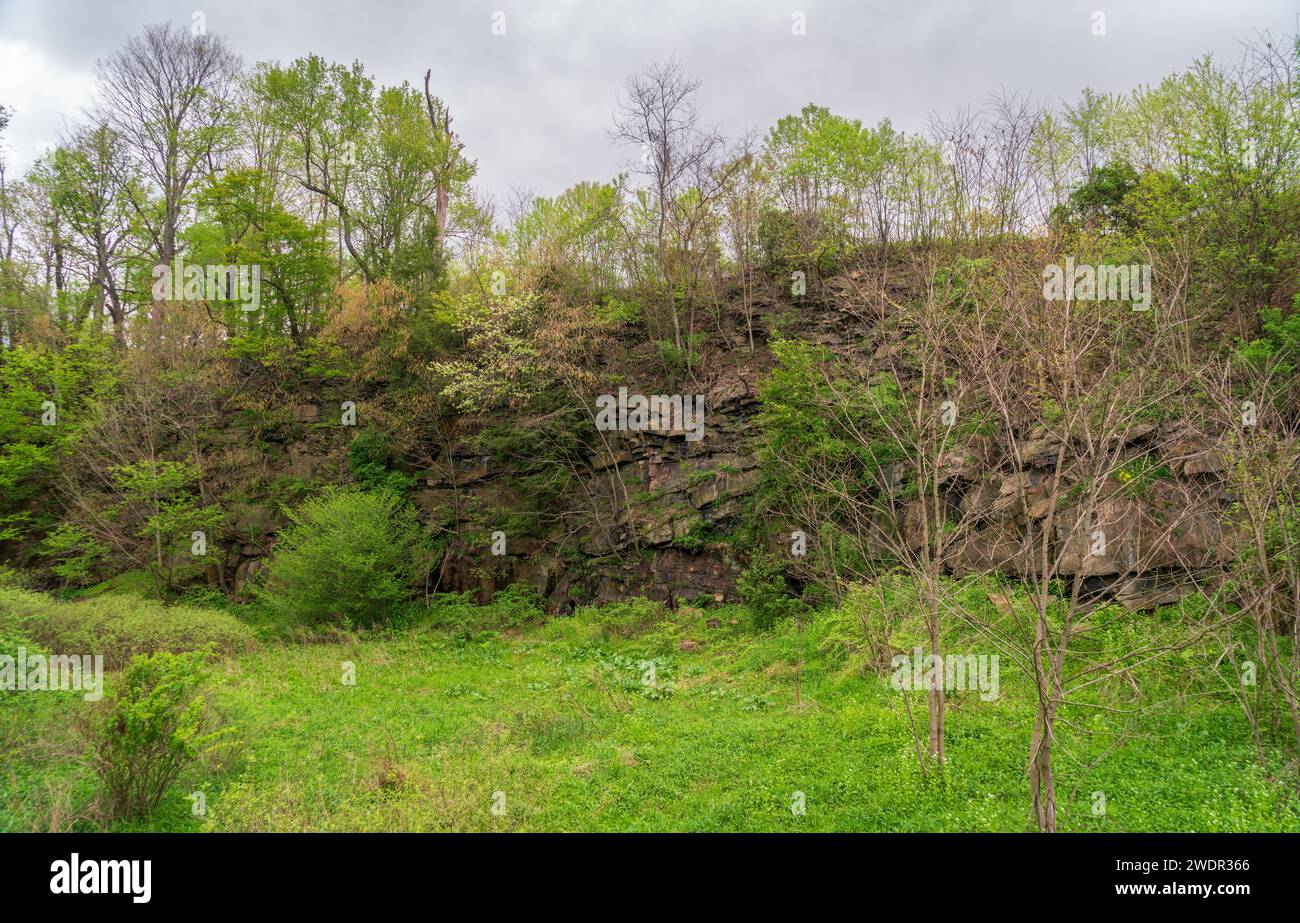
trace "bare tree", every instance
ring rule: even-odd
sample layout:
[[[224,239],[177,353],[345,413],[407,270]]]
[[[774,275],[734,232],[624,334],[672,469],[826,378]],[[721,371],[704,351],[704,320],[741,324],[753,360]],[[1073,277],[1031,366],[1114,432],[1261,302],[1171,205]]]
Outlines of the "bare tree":
[[[435,179],[435,218],[439,248],[445,250],[445,242],[451,184],[454,170],[464,146],[451,128],[452,118],[449,107],[432,95],[430,88],[431,70],[426,70],[424,77],[424,97],[431,130],[435,145],[434,175]]]
[[[680,311],[674,286],[679,283],[677,257],[690,253],[704,218],[723,188],[731,170],[739,169],[740,160],[734,158],[730,167],[723,167],[726,143],[718,132],[702,128],[694,100],[700,81],[688,75],[676,61],[653,63],[643,72],[626,79],[612,134],[615,141],[639,147],[640,157],[633,164],[633,171],[648,178],[651,188],[655,244],[661,279],[666,285],[676,348],[684,347]],[[694,191],[694,201],[681,201]]]
[[[996,218],[997,234],[1003,235],[1020,231],[1027,208],[1026,196],[1030,189],[1031,169],[1030,150],[1034,132],[1043,115],[1042,109],[1029,98],[1003,92],[990,100],[985,116],[988,132],[994,146],[991,207]]]
[[[736,273],[739,277],[749,351],[754,353],[754,312],[755,266],[758,247],[758,229],[762,211],[769,194],[766,181],[766,170],[760,159],[746,154],[735,175],[735,181],[726,198],[726,216],[723,229],[731,250]]]
[[[160,218],[140,194],[129,197],[132,206],[151,239],[159,263],[170,263],[177,252],[177,240],[189,191],[198,178],[212,171],[228,140],[229,116],[235,97],[240,60],[221,38],[205,34],[195,35],[169,23],[147,26],[141,34],[130,38],[124,47],[97,63],[99,117],[129,148],[163,200]],[[156,302],[153,315],[158,316],[163,308]]]
[[[1294,414],[1296,385],[1287,366],[1272,358],[1259,363],[1225,362],[1204,369],[1196,381],[1209,398],[1210,413],[1204,415],[1193,444],[1202,448],[1201,465],[1222,472],[1232,502],[1228,512],[1239,533],[1229,599],[1233,616],[1248,623],[1255,643],[1248,668],[1243,664],[1234,673],[1251,670],[1255,696],[1246,696],[1244,687],[1236,686],[1259,748],[1259,720],[1267,709],[1271,725],[1290,723],[1296,758],[1300,759],[1300,609],[1300,424]],[[1280,704],[1285,716],[1276,714]]]
[[[1003,472],[1001,487],[990,500],[990,524],[976,535],[972,566],[999,569],[1023,579],[1029,594],[1028,612],[1008,604],[1009,624],[989,637],[1031,674],[1038,699],[1028,764],[1035,825],[1044,833],[1057,830],[1056,732],[1063,707],[1077,705],[1079,692],[1204,637],[1213,626],[1193,623],[1173,635],[1111,652],[1106,662],[1079,664],[1071,645],[1095,626],[1097,614],[1113,611],[1099,603],[1114,598],[1133,611],[1175,601],[1223,562],[1224,541],[1212,503],[1213,485],[1161,480],[1159,504],[1139,503],[1136,495],[1155,459],[1169,459],[1177,440],[1152,421],[1181,408],[1180,399],[1195,375],[1169,346],[1177,331],[1112,301],[1045,301],[1025,283],[1042,278],[1032,252],[1020,268],[1009,267],[1000,295],[977,314],[982,332],[969,340],[978,345],[970,371],[980,377],[997,425],[992,429]]]

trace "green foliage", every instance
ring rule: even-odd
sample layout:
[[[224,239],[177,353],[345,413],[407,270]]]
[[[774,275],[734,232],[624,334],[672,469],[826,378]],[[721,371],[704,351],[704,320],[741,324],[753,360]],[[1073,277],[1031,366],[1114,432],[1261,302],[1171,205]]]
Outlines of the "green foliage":
[[[239,729],[244,757],[238,773],[220,781],[220,808],[196,819],[182,797],[165,797],[151,819],[131,826],[152,830],[590,830],[1026,831],[1029,783],[1023,770],[1035,704],[1033,680],[1012,658],[1002,657],[1000,698],[955,697],[948,715],[949,771],[940,785],[920,779],[906,717],[884,671],[872,667],[864,629],[888,612],[898,650],[925,634],[905,579],[886,582],[883,607],[873,586],[846,597],[842,611],[818,611],[798,633],[789,621],[758,635],[731,626],[749,618],[741,609],[669,612],[654,602],[631,600],[517,628],[506,639],[487,631],[470,640],[455,625],[271,647],[242,656],[208,698]],[[1223,648],[1209,643],[1185,660],[1159,659],[1143,665],[1133,679],[1150,702],[1134,716],[1131,685],[1123,676],[1088,688],[1081,696],[1101,709],[1070,702],[1057,732],[1079,761],[1062,761],[1059,792],[1078,791],[1060,815],[1066,831],[1300,831],[1300,800],[1279,773],[1286,760],[1266,739],[1268,768],[1257,765],[1248,728],[1214,664]],[[45,829],[86,810],[98,793],[86,785],[83,761],[66,734],[84,705],[77,696],[0,696],[0,735],[13,742],[0,777],[0,830]],[[1123,618],[1100,612],[1104,625],[1080,636],[1076,667],[1091,670],[1141,641],[1162,646],[1178,625],[1205,613],[1173,609]],[[496,786],[490,778],[528,777],[566,797],[514,800],[504,818],[483,810]],[[986,618],[993,583],[948,588],[955,603]],[[650,636],[668,619],[694,649],[650,650]],[[339,693],[338,662],[355,659],[368,679]],[[818,707],[794,710],[794,661],[803,645],[802,694]],[[949,651],[980,650],[956,623],[944,642]],[[1109,793],[1106,817],[1093,816],[1088,795],[1099,788]],[[808,815],[791,815],[790,792],[807,793]],[[1179,704],[1180,694],[1198,703],[1190,712]],[[304,740],[320,758],[303,760]],[[657,689],[644,683],[650,666]]]
[[[672,543],[674,547],[681,548],[692,553],[698,553],[711,541],[712,524],[704,520],[695,521],[686,533],[675,538]]]
[[[0,565],[0,589],[11,588],[15,588],[22,589],[29,588],[30,580],[30,575],[25,572],[17,570],[6,565]]]
[[[901,388],[893,377],[882,374],[865,385],[843,375],[827,348],[798,340],[777,340],[771,347],[779,363],[759,387],[760,412],[756,418],[761,437],[756,453],[764,475],[761,500],[766,508],[801,511],[807,517],[831,523],[845,498],[879,489],[876,479],[883,468],[903,457],[903,449],[881,424],[886,419],[901,416],[903,408]],[[810,492],[812,484],[824,485],[824,489]]]
[[[431,565],[428,539],[413,507],[391,492],[331,489],[286,514],[292,523],[280,533],[255,595],[274,612],[308,624],[328,622],[345,625],[380,625],[388,622],[405,609]]]
[[[113,575],[93,585],[80,589],[70,589],[67,594],[71,599],[90,599],[107,595],[121,595],[137,597],[163,602],[168,601],[165,595],[160,595],[158,585],[152,573],[145,568],[133,568]]]
[[[1169,468],[1149,456],[1143,455],[1128,462],[1115,473],[1116,479],[1121,483],[1124,494],[1130,497],[1141,498],[1146,496],[1155,482],[1172,476]]]
[[[464,413],[483,413],[514,401],[520,401],[534,393],[544,380],[542,364],[530,337],[541,311],[542,301],[534,292],[521,296],[507,295],[496,298],[470,297],[457,306],[455,323],[465,342],[463,355],[432,363],[431,369],[443,380],[442,394]]]
[[[539,286],[581,297],[592,291],[613,288],[620,282],[616,270],[621,230],[618,218],[623,210],[621,178],[609,183],[581,182],[554,198],[538,197],[532,199],[529,209],[511,228],[506,242],[515,268],[514,275]],[[636,323],[641,317],[641,305],[609,295],[593,308],[598,317],[622,324]]]
[[[660,340],[655,343],[660,361],[670,376],[676,376],[682,374],[701,361],[700,347],[703,341],[703,334],[693,334],[688,336],[682,346],[678,346],[671,340]]]
[[[94,598],[69,602],[56,601],[43,594],[16,588],[0,588],[0,631],[13,631],[29,637],[52,651],[103,654],[107,669],[118,669],[135,656],[165,651],[175,653],[211,648],[223,655],[248,651],[254,643],[253,633],[235,617],[223,612],[189,606],[170,606],[135,595],[108,593]]]
[[[762,407],[757,421],[764,437],[759,460],[788,459],[797,468],[822,464],[841,469],[853,463],[864,449],[851,433],[863,425],[868,433],[876,431],[868,419],[867,408],[875,405],[887,412],[901,407],[901,393],[896,381],[891,378],[878,378],[870,387],[870,393],[854,398],[854,390],[837,372],[830,351],[824,347],[798,340],[780,340],[771,345],[779,364],[760,386],[759,397]],[[882,462],[892,461],[902,449],[883,437],[874,447]],[[859,416],[847,417],[853,407],[862,408]]]
[[[527,623],[540,621],[544,616],[543,602],[540,591],[535,585],[524,583],[516,583],[508,586],[494,595],[490,605],[495,610],[503,615],[505,626],[514,627]]]
[[[530,514],[525,525],[530,533],[539,526],[538,516],[548,513],[585,467],[593,436],[589,416],[562,395],[549,394],[538,396],[540,415],[524,421],[506,421],[488,425],[472,440],[477,451],[492,458],[497,465],[513,474],[520,498],[518,507]]]
[[[1128,161],[1118,160],[1102,166],[1095,166],[1085,182],[1071,192],[1067,204],[1060,207],[1059,219],[1091,229],[1096,228],[1111,232],[1131,231],[1136,227],[1137,219],[1128,197],[1139,183],[1139,174]]]
[[[445,277],[444,252],[437,225],[436,190],[440,179],[449,197],[460,198],[476,169],[445,129],[447,114],[443,103],[435,98],[428,100],[441,127],[434,128],[422,93],[406,84],[378,88],[358,61],[347,67],[310,54],[287,65],[263,64],[254,71],[250,83],[256,117],[283,133],[287,156],[305,167],[314,190],[350,228],[348,253],[367,282],[387,278],[402,284],[424,308]],[[286,249],[282,254],[296,260],[302,256]]]
[[[192,261],[208,265],[257,266],[260,280],[256,310],[248,310],[244,300],[217,300],[212,306],[222,312],[228,330],[244,337],[242,347],[247,351],[253,343],[261,346],[266,338],[288,337],[301,346],[307,335],[319,328],[324,316],[324,298],[330,288],[333,265],[323,225],[312,226],[274,202],[268,177],[258,169],[231,170],[211,182],[199,198],[200,210],[212,217],[211,224],[197,224],[188,230]]]
[[[511,584],[495,594],[490,602],[483,605],[476,604],[473,593],[440,593],[432,599],[428,611],[421,620],[425,624],[449,630],[462,640],[471,640],[481,636],[494,634],[503,629],[514,629],[543,620],[545,614],[541,597],[536,587],[528,584]]]
[[[1254,369],[1271,371],[1277,381],[1286,383],[1292,380],[1300,360],[1300,294],[1296,294],[1293,310],[1285,316],[1279,308],[1262,308],[1259,312],[1261,336],[1239,346],[1237,352],[1241,360]]]
[[[190,492],[201,474],[195,466],[184,462],[145,459],[140,461],[109,468],[109,474],[125,502],[111,513],[116,517],[122,516],[125,507],[135,511],[136,538],[143,539],[149,550],[147,567],[161,586],[171,587],[175,575],[177,558],[188,555],[195,531],[212,535],[224,516],[216,505],[201,505],[201,498]]]
[[[599,637],[604,640],[636,637],[650,630],[669,616],[669,610],[660,602],[640,597],[599,606],[584,606],[575,612],[573,617],[576,622],[587,622],[594,626]]]
[[[908,170],[916,182],[926,173],[922,166],[935,152],[897,132],[887,118],[874,127],[833,114],[827,108],[810,104],[797,113],[782,117],[766,136],[763,159],[774,178],[778,199],[788,206],[784,210],[766,209],[759,220],[758,236],[766,267],[784,272],[797,268],[825,275],[836,270],[850,254],[855,244],[871,236],[887,246],[894,232],[888,211],[864,207],[869,195],[882,199],[897,193]]]
[[[597,656],[596,669],[607,687],[621,694],[639,696],[651,701],[657,701],[671,696],[676,688],[672,678],[676,668],[675,660],[671,657],[657,656],[648,658],[632,653],[619,652]]]
[[[62,523],[44,537],[42,544],[42,553],[54,561],[50,570],[64,581],[65,586],[83,587],[93,583],[96,569],[109,554],[109,549],[99,542],[85,530],[68,523]]]
[[[112,387],[113,379],[109,373],[108,344],[102,337],[79,337],[58,350],[18,345],[0,351],[0,543],[16,540],[34,530],[38,520],[28,505],[30,500],[48,489],[62,455],[77,441],[88,401]]]
[[[1292,47],[1254,45],[1240,70],[1209,59],[1125,96],[1085,90],[1079,103],[1042,115],[1010,97],[916,137],[810,106],[779,120],[753,155],[688,165],[664,187],[598,181],[521,203],[511,228],[500,230],[467,186],[474,173],[440,100],[315,56],[255,66],[217,124],[171,138],[180,148],[181,202],[161,202],[112,127],[89,125],[0,194],[23,244],[0,267],[0,542],[5,562],[43,558],[75,604],[22,591],[30,577],[0,565],[0,641],[106,653],[120,667],[135,653],[190,650],[208,642],[243,658],[223,693],[264,732],[264,759],[230,789],[215,827],[461,826],[482,813],[484,778],[527,777],[570,795],[518,804],[505,822],[527,826],[859,829],[1024,828],[1024,760],[1035,695],[1031,677],[1008,678],[1008,699],[951,711],[952,774],[936,787],[916,780],[896,702],[877,682],[893,648],[924,640],[914,588],[898,577],[847,588],[797,636],[791,583],[813,575],[879,573],[888,562],[861,537],[934,485],[934,468],[907,455],[963,449],[962,438],[1002,424],[1068,431],[1079,410],[1101,413],[1134,367],[1217,372],[1243,399],[1268,400],[1290,421],[1300,360],[1300,304],[1288,309],[1297,257],[1297,88]],[[413,603],[434,546],[401,495],[411,488],[407,447],[458,441],[473,416],[472,451],[491,458],[509,489],[439,510],[440,541],[476,544],[486,530],[573,536],[594,433],[579,399],[612,368],[705,387],[736,343],[742,302],[750,371],[776,365],[761,384],[756,449],[764,479],[744,523],[728,538],[699,520],[673,544],[693,552],[723,541],[748,565],[739,583],[756,636],[642,599],[545,622],[539,594],[521,584],[476,607],[465,595]],[[1072,829],[1298,827],[1296,793],[1274,783],[1294,755],[1254,754],[1234,703],[1202,678],[1223,679],[1219,650],[1180,649],[1170,663],[1138,664],[1134,688],[1100,677],[1081,697],[1104,713],[1097,722],[1062,702],[1061,821]],[[350,640],[383,680],[335,697],[285,679],[287,657],[309,678],[338,663],[339,648],[320,643],[249,655],[252,637],[212,586],[189,588],[187,605],[167,608],[139,597],[171,588],[197,530],[216,531],[227,501],[298,505],[257,590],[278,620],[433,627]],[[1123,347],[1113,367],[1073,359],[1072,342],[999,326],[1027,290],[1046,245],[1094,260],[1150,264],[1160,301],[1140,319],[1104,304],[1103,326]],[[306,499],[317,484],[276,478],[289,389],[350,379],[371,423],[345,447],[357,489]],[[24,742],[68,722],[61,704],[7,699],[0,710],[0,739],[12,744],[0,782],[0,828],[24,827],[61,748]],[[218,296],[164,311],[146,290],[165,209],[187,262],[260,267],[260,309]],[[1101,606],[1071,643],[1072,669],[1114,663],[1212,618],[1194,606],[1138,618]],[[1264,533],[1241,551],[1227,589],[1242,604],[1292,570],[1297,523],[1286,497],[1253,517]],[[213,342],[217,375],[172,400],[175,365],[126,374],[135,356],[200,351]],[[398,753],[415,783],[366,792],[356,767],[378,745]],[[961,354],[1013,392],[1004,422],[980,416],[984,385],[954,370]],[[996,623],[989,581],[942,582],[954,610]],[[1124,495],[1143,498],[1169,471],[1153,459],[1135,458],[1114,473]],[[841,351],[771,334],[822,337],[831,303],[866,336]],[[825,712],[787,710],[789,666],[805,640],[815,645],[802,678]],[[1273,474],[1253,460],[1239,464],[1228,519],[1245,513],[1248,487]],[[962,401],[961,421],[935,439],[925,411],[950,393]],[[756,552],[794,527],[809,532],[809,559]],[[1070,799],[1095,787],[1115,791],[1115,813],[1102,821]],[[1192,400],[1129,409],[1143,420],[1178,422]],[[1242,445],[1278,437],[1277,471],[1293,470],[1284,428],[1260,427]],[[781,802],[797,784],[818,808],[796,821]],[[235,141],[216,172],[200,168],[206,143]],[[312,429],[312,449],[341,450],[341,429]],[[186,425],[195,409],[225,414],[221,432]],[[814,281],[812,299],[789,296],[792,270]],[[414,714],[408,702],[434,687],[439,708]],[[632,497],[636,513],[667,495],[662,488]],[[1145,349],[1150,331],[1162,329],[1176,348]],[[686,489],[700,489],[718,468],[688,473]],[[858,260],[841,286],[815,281]],[[120,311],[115,344],[95,333]],[[697,136],[708,161],[728,146]],[[644,681],[646,662],[677,689]],[[300,759],[307,735],[325,759]],[[132,569],[92,586],[125,557]],[[1041,235],[1043,204],[1058,203]],[[441,221],[461,235],[450,248]]]
[[[762,213],[756,233],[761,267],[784,283],[788,283],[788,273],[794,270],[811,271],[823,276],[833,273],[847,255],[846,232],[841,228],[826,227],[827,222],[818,215],[813,216],[814,231],[807,230],[796,217],[783,210],[768,208]]]
[[[219,745],[234,729],[209,730],[206,696],[201,692],[207,678],[204,665],[210,655],[206,652],[164,653],[134,657],[110,695],[81,725],[91,763],[107,791],[110,818],[147,818],[155,812],[168,789],[186,767]]]
[[[718,469],[709,469],[699,468],[691,470],[687,477],[686,486],[689,491],[703,484],[711,482],[718,476],[721,465]],[[736,473],[734,470],[725,473]]]
[[[408,491],[414,482],[414,476],[393,469],[393,457],[388,438],[385,433],[373,427],[366,427],[359,431],[348,446],[348,460],[354,477],[358,484],[369,490],[376,491],[388,490],[399,494]]]
[[[760,630],[770,630],[783,618],[794,614],[802,609],[802,603],[791,596],[787,588],[784,565],[777,556],[760,551],[753,556],[750,563],[737,579],[737,591],[752,613],[754,627]]]
[[[622,326],[635,324],[641,322],[643,315],[643,308],[637,301],[627,300],[608,294],[603,301],[593,307],[593,311],[600,320]]]

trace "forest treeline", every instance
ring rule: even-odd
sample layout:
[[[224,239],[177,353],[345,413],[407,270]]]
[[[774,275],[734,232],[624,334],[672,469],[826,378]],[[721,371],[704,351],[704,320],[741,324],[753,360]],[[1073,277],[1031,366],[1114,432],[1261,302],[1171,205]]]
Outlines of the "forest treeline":
[[[421,315],[454,328],[469,301],[552,290],[598,303],[622,292],[646,312],[647,333],[680,349],[703,331],[724,279],[746,281],[754,272],[828,274],[868,247],[975,248],[1046,236],[1055,251],[1084,250],[1096,240],[1159,267],[1177,251],[1189,264],[1182,273],[1157,272],[1166,303],[1193,285],[1198,299],[1238,337],[1259,333],[1259,309],[1274,307],[1293,257],[1296,92],[1292,41],[1260,36],[1230,65],[1205,58],[1158,83],[1118,95],[1085,91],[1079,100],[1053,107],[1026,94],[1004,94],[977,106],[932,116],[926,133],[901,133],[886,119],[872,126],[812,104],[782,118],[764,134],[729,138],[702,123],[694,106],[699,84],[673,60],[628,78],[610,127],[610,142],[628,149],[628,170],[615,178],[583,182],[550,199],[518,190],[499,203],[474,188],[476,165],[456,131],[450,107],[423,85],[377,86],[360,63],[334,64],[315,57],[246,66],[221,38],[165,25],[149,28],[96,66],[97,90],[84,118],[22,177],[2,176],[0,205],[4,345],[8,349],[109,332],[120,347],[148,342],[146,323],[166,313],[154,270],[181,257],[192,266],[259,266],[264,292],[255,313],[221,297],[198,299],[223,336],[257,355],[286,343],[301,349],[322,333],[347,299],[381,281],[399,288],[403,321]]]

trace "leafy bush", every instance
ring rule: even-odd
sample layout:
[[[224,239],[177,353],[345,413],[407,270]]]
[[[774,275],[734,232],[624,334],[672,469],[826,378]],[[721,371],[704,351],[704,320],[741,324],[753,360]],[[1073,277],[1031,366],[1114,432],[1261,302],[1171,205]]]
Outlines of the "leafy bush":
[[[600,606],[586,606],[575,612],[574,619],[589,620],[599,627],[601,636],[606,640],[634,637],[646,633],[670,616],[670,612],[661,602],[640,597],[635,597],[623,601],[610,603]]]
[[[1132,230],[1137,223],[1133,205],[1127,198],[1138,185],[1140,178],[1135,168],[1125,160],[1117,160],[1107,164],[1093,166],[1086,182],[1080,185],[1070,193],[1067,204],[1057,206],[1052,216],[1057,222],[1070,227],[1100,227],[1111,232]]]
[[[86,405],[98,394],[109,392],[115,384],[111,370],[111,343],[104,337],[89,333],[77,336],[58,350],[16,342],[8,343],[0,367],[0,543],[16,541],[39,528],[39,511],[31,508],[30,500],[49,492],[49,484],[58,472],[59,458],[81,430]],[[44,425],[47,411],[58,425]]]
[[[688,531],[673,540],[672,545],[692,553],[698,553],[709,543],[713,524],[704,520],[699,520],[692,524]]]
[[[486,426],[472,441],[476,451],[493,459],[496,464],[513,472],[516,476],[520,495],[526,502],[524,509],[530,512],[550,511],[575,480],[574,472],[582,469],[589,455],[590,418],[559,393],[536,398],[540,416],[528,420],[527,426],[515,421]],[[536,522],[531,522],[525,528],[536,529]]]
[[[545,614],[540,592],[535,586],[525,583],[514,583],[496,593],[488,607],[496,611],[507,626],[512,627],[541,620]]]
[[[95,570],[99,562],[108,557],[109,550],[83,529],[68,523],[62,523],[43,538],[42,553],[53,561],[50,571],[63,580],[66,586],[84,587],[94,582]]]
[[[673,375],[684,373],[690,367],[699,363],[703,357],[699,349],[702,342],[702,337],[696,333],[686,337],[684,346],[678,346],[671,340],[656,341],[659,359],[666,371]]]
[[[1148,456],[1140,456],[1128,462],[1116,472],[1115,477],[1119,481],[1126,496],[1137,498],[1146,497],[1154,483],[1159,480],[1172,477],[1168,467],[1159,463]]]
[[[545,614],[542,599],[537,588],[529,584],[518,583],[510,585],[496,593],[491,602],[480,606],[474,601],[472,592],[439,594],[431,603],[427,624],[452,631],[463,637],[471,636],[504,628],[516,628],[525,624],[541,621]]]
[[[770,630],[780,619],[797,611],[801,605],[800,601],[789,596],[787,592],[783,562],[771,554],[759,553],[754,555],[748,567],[742,572],[737,581],[737,590],[742,600],[751,611],[754,627],[760,630]]]
[[[202,505],[202,497],[195,489],[200,476],[199,469],[193,464],[170,461],[141,460],[127,465],[113,466],[108,469],[122,503],[115,506],[111,516],[124,524],[129,524],[135,535],[151,552],[144,566],[152,575],[160,596],[164,587],[170,589],[176,577],[177,560],[193,560],[187,552],[193,531],[211,532],[223,519],[221,510],[215,505]],[[87,536],[73,536],[76,545],[94,549],[96,543]],[[74,568],[73,574],[87,577]]]
[[[593,306],[593,313],[602,320],[620,325],[627,325],[639,323],[643,315],[642,306],[634,301],[625,300],[608,294],[602,303]]]
[[[354,437],[348,448],[349,465],[358,484],[370,490],[390,490],[400,493],[410,489],[414,481],[413,476],[394,470],[392,452],[387,438],[379,429],[365,428]]]
[[[233,729],[207,730],[206,701],[200,690],[206,678],[203,667],[211,652],[198,651],[182,654],[161,653],[134,657],[112,694],[82,720],[80,727],[87,744],[91,763],[107,790],[109,813],[112,818],[148,817],[156,810],[169,786],[187,765],[219,744]]]
[[[671,696],[676,689],[672,678],[676,672],[676,662],[670,657],[641,658],[620,652],[597,655],[596,670],[607,690],[612,689],[627,695],[639,695],[651,700],[660,700]]]
[[[13,588],[24,588],[30,586],[30,578],[23,572],[5,565],[0,565],[0,588],[12,587]]]
[[[1279,381],[1290,381],[1300,356],[1300,292],[1292,299],[1296,309],[1284,317],[1281,309],[1265,307],[1259,310],[1261,336],[1238,347],[1238,355],[1242,361],[1258,369],[1267,369],[1271,361],[1277,363],[1275,374]]]
[[[29,637],[54,653],[102,653],[107,669],[121,668],[135,655],[163,652],[177,653],[206,648],[228,655],[249,650],[255,644],[252,630],[227,613],[188,606],[165,606],[158,602],[133,595],[107,594],[76,602],[58,602],[43,594],[15,588],[0,588],[0,632],[13,632]]]
[[[335,622],[347,625],[374,625],[391,621],[411,600],[413,588],[430,568],[430,544],[413,507],[393,493],[332,489],[287,513],[292,524],[280,533],[273,555],[263,570],[264,578],[255,591],[260,600],[278,614],[306,622]]]

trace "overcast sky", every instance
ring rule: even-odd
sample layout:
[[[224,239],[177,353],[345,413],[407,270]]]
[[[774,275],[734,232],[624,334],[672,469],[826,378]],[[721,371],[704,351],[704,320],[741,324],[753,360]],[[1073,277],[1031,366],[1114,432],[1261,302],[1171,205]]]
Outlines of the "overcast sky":
[[[433,67],[435,92],[449,102],[468,154],[479,162],[479,184],[501,201],[513,185],[551,196],[581,179],[608,179],[635,153],[612,145],[607,136],[621,81],[632,70],[675,54],[685,68],[703,80],[698,104],[704,117],[730,134],[769,127],[776,119],[813,101],[870,123],[887,116],[902,130],[923,129],[929,112],[980,104],[1003,87],[1055,102],[1075,98],[1083,87],[1122,92],[1184,67],[1202,53],[1235,58],[1239,41],[1267,28],[1279,37],[1296,31],[1296,0],[903,0],[897,3],[836,0],[589,0],[443,0],[419,2],[388,0],[189,0],[0,0],[0,104],[17,111],[4,139],[10,169],[20,173],[79,114],[91,96],[93,63],[146,24],[168,20],[188,25],[195,9],[204,12],[208,31],[223,34],[247,63],[270,58],[286,62],[311,51],[344,63],[358,58],[380,82],[419,84],[426,68]],[[1105,35],[1093,35],[1095,11],[1105,13]],[[792,35],[795,12],[803,13],[807,34]],[[504,13],[505,35],[493,35],[494,13]]]

